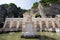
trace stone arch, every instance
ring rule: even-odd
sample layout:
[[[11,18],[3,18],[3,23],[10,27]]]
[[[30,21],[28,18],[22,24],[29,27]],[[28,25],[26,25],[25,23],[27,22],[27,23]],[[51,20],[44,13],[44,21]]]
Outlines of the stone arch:
[[[6,21],[5,28],[10,28],[10,21]]]
[[[13,21],[12,28],[16,28],[17,26],[17,21]]]
[[[43,29],[46,28],[46,21],[42,21],[42,27]]]
[[[50,28],[54,27],[53,26],[51,21],[48,21],[48,27]]]

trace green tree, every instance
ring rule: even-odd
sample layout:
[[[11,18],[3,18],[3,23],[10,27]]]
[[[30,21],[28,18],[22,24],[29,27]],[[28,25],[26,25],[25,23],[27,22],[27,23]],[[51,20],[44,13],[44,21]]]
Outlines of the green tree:
[[[38,7],[39,3],[37,2],[35,3],[34,3],[32,8],[34,8],[34,9]]]
[[[21,8],[16,6],[15,4],[11,3],[10,2],[9,7],[10,15],[12,12],[12,17],[13,15],[16,19],[18,16],[23,17],[23,13],[24,13],[28,10],[22,9]]]
[[[41,0],[40,3],[44,3],[44,6],[49,6],[49,4],[60,3],[60,0]]]
[[[60,0],[42,0],[39,2],[48,3],[56,3],[60,2]]]
[[[0,6],[2,6],[6,9],[8,9],[9,5],[8,7],[8,4],[3,4]]]
[[[14,16],[16,19],[18,16],[18,11],[17,7],[14,3],[10,3],[9,6],[8,11],[8,15],[11,14],[13,14],[10,16]]]

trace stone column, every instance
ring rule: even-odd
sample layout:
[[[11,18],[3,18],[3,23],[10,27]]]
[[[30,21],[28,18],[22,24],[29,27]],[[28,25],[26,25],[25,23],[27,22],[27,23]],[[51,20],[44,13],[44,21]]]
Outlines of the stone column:
[[[17,30],[19,26],[19,21],[17,21],[17,28],[16,26]]]
[[[59,29],[59,33],[60,31],[60,23],[59,22],[60,20],[58,20],[59,25],[58,23],[59,27],[58,25]]]
[[[5,21],[3,28],[4,29],[7,21]]]
[[[12,20],[10,23],[10,28],[12,28],[13,22]]]
[[[48,28],[48,21],[46,19],[46,28]]]
[[[40,26],[40,31],[42,31],[42,21],[39,22]]]
[[[59,21],[57,20],[56,19],[56,23],[59,28]]]
[[[60,31],[60,27],[59,20],[56,21],[58,28],[55,29],[58,34]]]
[[[55,27],[54,20],[52,20],[52,24],[53,26],[52,31],[55,32],[56,31]]]
[[[48,25],[48,21],[46,19],[46,31],[48,31],[49,26]]]
[[[59,20],[57,22],[59,23],[57,24],[60,29],[60,25]]]
[[[53,20],[52,23],[54,29],[55,27],[55,25]]]

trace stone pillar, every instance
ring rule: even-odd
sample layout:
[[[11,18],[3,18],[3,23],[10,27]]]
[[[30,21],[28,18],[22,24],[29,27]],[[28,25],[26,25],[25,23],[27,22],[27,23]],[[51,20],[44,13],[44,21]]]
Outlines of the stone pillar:
[[[49,27],[48,24],[48,20],[46,20],[46,30],[47,32]]]
[[[57,26],[59,27],[60,23],[59,25],[59,18],[57,17],[55,18]]]
[[[46,28],[48,28],[48,21],[46,21]]]
[[[40,26],[40,31],[42,31],[42,21],[39,22]]]
[[[60,27],[59,20],[56,21],[58,28],[54,29],[56,30],[56,33],[60,33]]]
[[[13,21],[11,21],[10,24],[10,28],[12,28]]]
[[[55,25],[53,20],[52,23],[54,29],[55,27]]]
[[[3,28],[4,29],[7,21],[5,21]]]
[[[56,31],[54,21],[52,19],[52,24],[53,26],[52,31],[55,32]]]
[[[59,20],[57,22],[59,23],[57,24],[60,29],[60,25]]]
[[[19,21],[17,21],[17,30],[19,26]]]

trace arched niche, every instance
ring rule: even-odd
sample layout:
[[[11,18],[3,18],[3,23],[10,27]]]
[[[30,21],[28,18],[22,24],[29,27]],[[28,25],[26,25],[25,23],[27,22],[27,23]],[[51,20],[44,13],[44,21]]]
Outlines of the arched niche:
[[[16,28],[17,26],[17,21],[13,21],[12,28]]]
[[[57,21],[54,21],[55,27],[58,28],[59,28],[59,23],[58,25]]]
[[[10,26],[10,21],[6,21],[5,28],[9,28]]]
[[[48,21],[48,26],[49,28],[53,28],[52,22],[50,21]]]
[[[46,28],[46,21],[42,21],[42,27],[43,29]]]
[[[40,26],[39,21],[36,21],[36,25],[37,31],[40,31]]]

